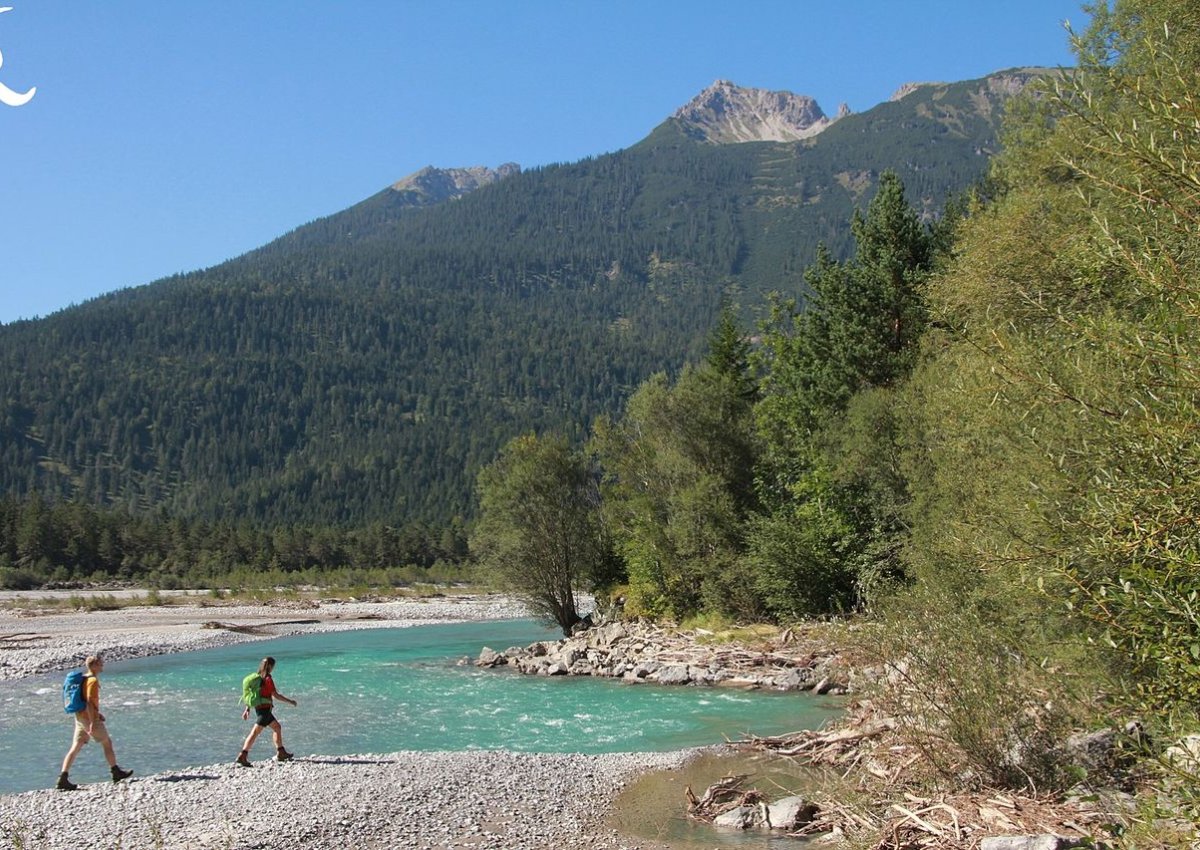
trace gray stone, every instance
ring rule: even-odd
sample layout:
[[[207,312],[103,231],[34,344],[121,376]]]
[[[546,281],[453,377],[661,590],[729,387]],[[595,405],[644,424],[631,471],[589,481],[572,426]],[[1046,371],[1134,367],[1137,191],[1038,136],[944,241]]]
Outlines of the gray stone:
[[[759,806],[746,805],[731,809],[716,817],[713,822],[714,826],[722,828],[744,830],[762,825],[762,814]]]
[[[535,657],[540,657],[548,655],[554,649],[556,649],[556,644],[552,642],[547,642],[543,641],[532,644],[529,648],[529,654]]]
[[[979,850],[1063,850],[1083,846],[1083,842],[1068,838],[1051,834],[1036,835],[989,837],[982,839]]]
[[[655,677],[658,682],[665,685],[680,684],[687,684],[691,682],[692,678],[687,665],[668,665],[659,670]]]
[[[788,796],[780,799],[767,807],[767,825],[770,829],[790,831],[798,829],[811,823],[819,811],[819,807],[799,796]]]
[[[1200,735],[1188,735],[1182,739],[1175,745],[1168,748],[1165,753],[1166,760],[1177,768],[1190,772],[1200,771]]]
[[[476,663],[475,661],[476,666],[490,668],[502,665],[507,663],[507,658],[502,654],[495,651],[485,646],[481,651]]]
[[[791,668],[775,678],[775,686],[785,690],[801,690],[811,684],[811,671],[801,668]]]

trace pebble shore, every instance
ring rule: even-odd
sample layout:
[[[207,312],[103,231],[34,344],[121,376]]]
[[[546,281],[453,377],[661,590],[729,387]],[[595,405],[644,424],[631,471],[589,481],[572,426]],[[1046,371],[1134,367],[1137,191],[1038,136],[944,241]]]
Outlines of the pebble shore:
[[[406,752],[344,756],[299,755],[290,763],[259,761],[250,770],[228,763],[182,767],[174,772],[135,777],[120,783],[90,783],[73,792],[46,790],[0,796],[0,848],[76,848],[139,850],[143,848],[249,850],[256,848],[475,848],[479,850],[534,850],[573,847],[601,850],[661,850],[668,845],[632,839],[605,827],[605,817],[617,792],[644,771],[679,768],[698,751],[582,755],[494,752]],[[206,648],[288,634],[527,616],[519,604],[501,597],[480,596],[375,602],[335,601],[289,605],[252,606],[194,602],[108,611],[31,613],[20,608],[0,608],[0,680],[75,667],[89,653],[99,652],[113,660]],[[210,626],[213,622],[260,628],[258,635]],[[54,764],[62,754],[46,754]]]
[[[259,762],[250,770],[230,764],[199,766],[118,783],[86,785],[73,792],[38,791],[0,797],[0,847],[56,849],[78,848],[139,850],[143,848],[247,850],[258,848],[470,848],[477,850],[538,850],[571,847],[598,850],[664,847],[623,837],[602,824],[608,803],[623,785],[645,770],[673,768],[685,761],[688,753],[588,755],[523,754],[479,751],[296,758],[290,763]]]

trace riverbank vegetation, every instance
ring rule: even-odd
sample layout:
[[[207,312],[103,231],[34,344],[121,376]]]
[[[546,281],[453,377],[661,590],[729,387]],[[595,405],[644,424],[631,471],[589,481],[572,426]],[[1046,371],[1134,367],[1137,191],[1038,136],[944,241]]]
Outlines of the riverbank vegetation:
[[[625,612],[679,620],[702,613],[779,622],[856,612],[878,623],[875,651],[894,666],[876,699],[923,761],[929,782],[1053,796],[1083,789],[1136,790],[1108,838],[1161,845],[1196,840],[1194,832],[1154,826],[1200,822],[1197,754],[1165,757],[1168,747],[1200,729],[1200,354],[1200,10],[1183,0],[1135,0],[1092,8],[1093,25],[1075,38],[1079,67],[1050,78],[1009,117],[1006,150],[995,162],[988,186],[934,228],[923,227],[894,176],[885,177],[870,207],[854,221],[856,252],[843,263],[822,254],[806,276],[812,295],[805,310],[776,301],[753,346],[722,324],[703,363],[644,383],[617,418],[599,420],[578,457],[591,463],[602,485],[601,515],[626,570]],[[1088,762],[1067,744],[1073,733],[1118,729],[1106,760]]]

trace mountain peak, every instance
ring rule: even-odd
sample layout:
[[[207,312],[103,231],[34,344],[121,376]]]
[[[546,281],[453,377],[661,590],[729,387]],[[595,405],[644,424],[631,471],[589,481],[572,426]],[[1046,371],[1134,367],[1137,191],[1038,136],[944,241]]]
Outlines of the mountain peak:
[[[428,166],[396,182],[390,187],[393,191],[411,193],[421,204],[429,204],[457,198],[509,176],[520,173],[521,169],[517,163],[506,163],[494,169],[483,166],[463,168],[438,168]]]
[[[716,144],[724,144],[757,141],[793,141],[816,135],[832,123],[812,97],[787,92],[741,87],[727,80],[719,79],[674,113],[671,117],[679,122],[689,136]]]

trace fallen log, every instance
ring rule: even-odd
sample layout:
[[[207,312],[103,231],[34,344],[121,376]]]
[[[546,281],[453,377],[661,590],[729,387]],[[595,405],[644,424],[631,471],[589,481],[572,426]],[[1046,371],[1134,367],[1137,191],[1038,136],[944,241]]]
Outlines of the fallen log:
[[[321,620],[315,619],[300,619],[296,620],[287,620],[245,625],[215,621],[209,621],[202,624],[202,628],[209,629],[221,629],[244,634],[264,634],[263,630],[278,626],[318,624]]]
[[[0,635],[0,641],[2,641],[14,643],[48,639],[49,636],[32,633],[13,633],[15,634]]]

